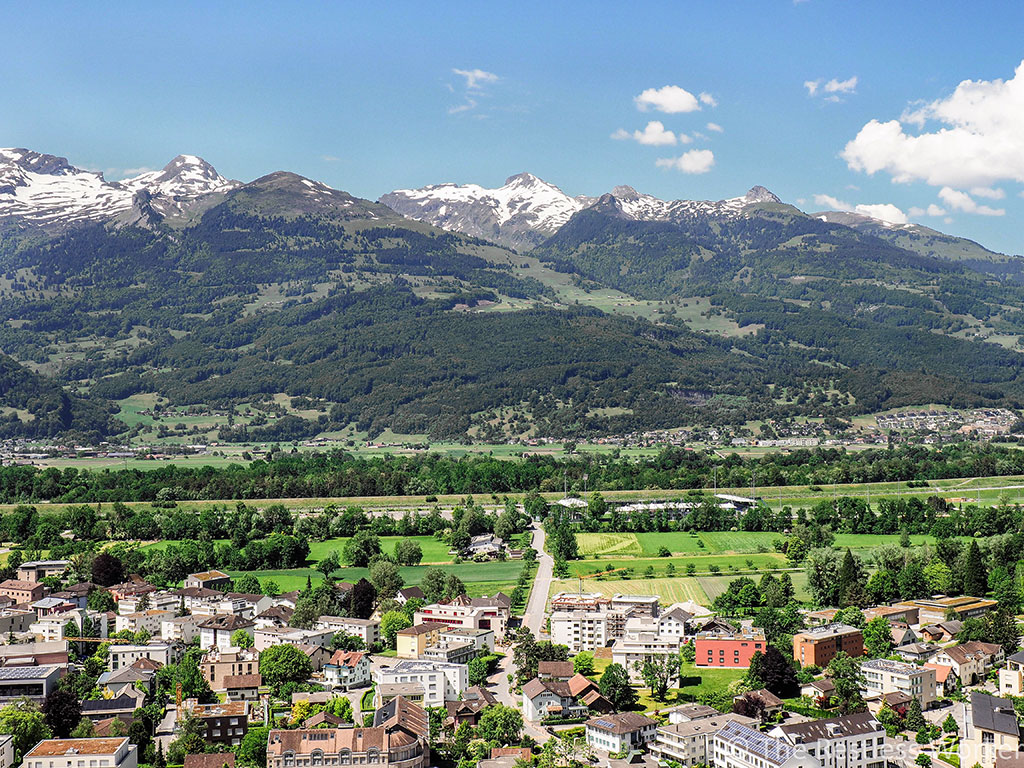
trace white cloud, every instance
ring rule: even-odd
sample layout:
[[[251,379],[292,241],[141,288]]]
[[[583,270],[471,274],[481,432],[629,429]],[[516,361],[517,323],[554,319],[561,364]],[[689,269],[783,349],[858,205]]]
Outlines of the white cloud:
[[[711,94],[706,92],[702,92],[698,96],[700,103],[712,107],[717,107],[718,103],[714,96]]]
[[[483,85],[496,82],[500,79],[496,74],[479,69],[466,70],[453,68],[451,72],[465,78],[465,85],[467,89],[473,90],[478,89]]]
[[[894,224],[904,224],[908,222],[908,216],[898,207],[890,203],[874,204],[858,204],[854,205],[826,194],[814,194],[814,201],[816,205],[839,211],[857,213]]]
[[[811,97],[820,96],[826,101],[833,102],[838,102],[842,101],[840,94],[855,94],[858,81],[858,76],[853,76],[845,80],[840,81],[836,77],[826,81],[821,78],[805,81],[803,85]]]
[[[715,162],[714,155],[711,150],[701,150],[693,149],[676,158],[663,158],[656,161],[656,167],[672,168],[688,174],[702,174],[711,170]]]
[[[707,130],[714,132],[719,133],[723,132],[724,130],[721,125],[713,122],[709,122],[706,126]]]
[[[448,109],[448,114],[457,114],[473,110],[477,105],[477,101],[472,98],[467,98],[467,101],[463,104],[452,107]]]
[[[1009,80],[962,81],[950,96],[924,105],[897,120],[881,121],[874,119],[868,122],[846,146],[841,154],[851,169],[871,174],[881,171],[891,174],[893,181],[902,183],[921,180],[933,186],[961,189],[990,188],[1002,181],[1024,182],[1024,61]],[[923,131],[914,136],[905,131],[904,124],[914,125]],[[934,124],[932,130],[923,130],[928,123]]]
[[[858,76],[853,76],[843,82],[833,78],[823,85],[823,90],[828,93],[854,93],[858,82]]]
[[[678,86],[668,85],[658,89],[647,89],[634,99],[638,109],[642,111],[654,110],[670,114],[694,112],[701,109],[698,98],[688,91]]]
[[[320,156],[320,159],[325,162],[334,163],[341,162],[341,158],[337,156],[325,154]]]
[[[927,208],[911,207],[908,212],[908,215],[915,218],[924,216],[935,217],[939,217],[946,216],[946,210],[931,202]]]
[[[109,175],[118,175],[129,178],[152,172],[156,169],[150,167],[142,166],[141,167],[120,169],[107,169],[106,173]]]
[[[1005,198],[1005,191],[999,188],[975,187],[970,190],[970,194],[976,197],[981,197],[996,200],[1000,200]]]
[[[692,140],[684,134],[677,135],[670,130],[666,129],[661,121],[650,121],[642,132],[638,130],[631,133],[623,129],[619,129],[610,136],[615,140],[634,140],[643,145],[652,146],[659,146],[674,145],[678,142],[685,144]]]
[[[980,205],[969,195],[962,191],[946,186],[940,190],[939,197],[951,209],[967,213],[990,216],[1005,216],[1005,209],[995,209],[985,205]]]

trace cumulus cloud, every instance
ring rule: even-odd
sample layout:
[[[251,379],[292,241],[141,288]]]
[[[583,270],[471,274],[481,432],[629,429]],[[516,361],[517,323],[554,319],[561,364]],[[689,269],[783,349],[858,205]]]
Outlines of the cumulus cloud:
[[[481,88],[484,85],[496,82],[500,79],[496,74],[479,69],[466,70],[454,68],[451,70],[455,74],[465,78],[465,85],[467,89],[474,90]]]
[[[968,193],[945,186],[939,192],[939,197],[949,208],[966,213],[990,216],[1005,216],[1005,209],[995,209],[985,205],[979,205]]]
[[[640,111],[654,110],[669,114],[684,113],[699,111],[701,107],[698,97],[681,87],[672,85],[668,85],[658,89],[646,89],[634,99],[637,107]],[[700,96],[711,98],[707,93]]]
[[[826,194],[814,194],[814,201],[816,205],[839,211],[857,213],[894,224],[903,224],[908,223],[908,215],[896,206],[888,203],[876,204],[860,204],[854,205]]]
[[[705,92],[699,94],[698,98],[701,104],[712,107],[717,107],[718,103],[712,94]]]
[[[835,78],[826,81],[822,78],[804,81],[803,85],[811,97],[822,96],[825,100],[835,102],[841,101],[841,94],[855,94],[858,81],[858,76],[853,76],[845,80],[839,80]]]
[[[721,125],[713,122],[708,122],[706,126],[707,130],[718,133],[720,133],[724,130]]]
[[[998,188],[977,187],[970,189],[970,194],[976,197],[983,197],[988,199],[999,200],[1005,198],[1005,194],[1004,190]]]
[[[631,133],[623,129],[619,129],[610,136],[615,140],[634,140],[643,145],[652,146],[659,146],[674,145],[678,142],[684,144],[689,143],[693,140],[684,134],[676,134],[672,131],[665,128],[661,121],[650,121],[643,131],[638,130]]]
[[[924,216],[935,217],[941,217],[946,216],[946,210],[931,202],[927,208],[911,207],[908,211],[908,215],[915,218]]]
[[[675,158],[663,158],[656,161],[656,167],[671,168],[687,174],[703,174],[711,170],[715,162],[714,155],[711,150],[701,150],[693,149]]]
[[[1008,181],[1024,182],[1024,61],[1009,80],[964,80],[950,96],[924,105],[901,116],[899,120],[870,120],[846,146],[841,154],[851,169],[871,174],[885,171],[896,182],[903,183],[921,180],[933,186],[957,189],[992,188],[999,182]],[[916,126],[917,134],[907,132],[905,125]]]

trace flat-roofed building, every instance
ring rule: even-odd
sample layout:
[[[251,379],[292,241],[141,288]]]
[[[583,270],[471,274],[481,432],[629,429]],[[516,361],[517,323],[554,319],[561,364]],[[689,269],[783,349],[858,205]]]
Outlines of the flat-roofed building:
[[[857,628],[841,623],[831,623],[810,628],[794,635],[793,640],[793,658],[803,666],[814,666],[823,668],[841,651],[852,657],[857,658],[863,655],[864,651],[862,632]]]
[[[248,729],[249,703],[243,700],[205,705],[192,704],[187,706],[193,716],[199,719],[204,725],[206,729],[204,738],[209,742],[233,746],[240,744]]]
[[[806,749],[799,749],[783,739],[768,735],[740,723],[729,722],[711,738],[710,763],[717,768],[821,768],[817,758],[809,754]]]
[[[1024,651],[1020,651],[1007,658],[1005,667],[999,670],[999,693],[1004,696],[1019,696],[1024,695]]]
[[[111,768],[138,768],[137,746],[129,742],[127,737],[108,738],[54,739],[47,739],[40,742],[27,752],[22,763],[22,768]]]
[[[446,624],[434,622],[425,622],[404,628],[396,633],[396,654],[397,658],[417,659],[422,657],[427,648],[438,644],[441,631],[447,628]]]
[[[0,702],[7,702],[22,698],[27,698],[40,704],[58,684],[66,669],[63,665],[0,667]]]
[[[865,680],[864,688],[865,698],[877,698],[889,693],[899,692],[918,699],[923,710],[929,708],[937,698],[936,685],[936,669],[918,666],[914,664],[884,659],[875,659],[862,663],[861,670]]]
[[[38,582],[42,579],[50,576],[59,577],[65,573],[71,564],[69,560],[37,560],[22,563],[18,568],[17,573],[17,579],[29,582]]]
[[[748,668],[755,652],[763,652],[767,646],[766,638],[763,630],[753,628],[749,630],[741,630],[734,632],[716,630],[699,632],[694,636],[696,666],[717,667]]]
[[[969,618],[980,618],[985,616],[997,606],[997,601],[992,599],[966,596],[909,600],[898,603],[893,607],[917,609],[919,622],[922,625],[938,624],[946,620],[948,615],[952,615],[955,619],[962,620]]]
[[[374,671],[374,678],[378,685],[412,683],[421,685],[423,689],[425,706],[444,706],[446,701],[457,700],[461,694],[468,686],[468,670],[466,665],[412,660],[402,660],[390,667],[381,667]]]
[[[380,623],[378,619],[366,619],[329,616],[322,616],[316,623],[316,627],[320,629],[329,629],[337,633],[358,637],[363,640],[365,646],[368,647],[380,641],[379,627]]]

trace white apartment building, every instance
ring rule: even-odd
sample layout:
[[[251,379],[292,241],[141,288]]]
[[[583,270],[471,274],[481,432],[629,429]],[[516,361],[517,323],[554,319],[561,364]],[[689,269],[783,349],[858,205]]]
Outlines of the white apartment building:
[[[126,596],[117,602],[117,612],[124,615],[138,613],[148,610],[168,610],[173,612],[180,608],[180,598],[173,594],[162,592],[153,592],[143,595],[136,595]]]
[[[936,669],[917,666],[913,664],[883,659],[875,659],[862,663],[861,669],[865,679],[864,698],[876,698],[888,693],[899,692],[918,699],[923,709],[928,709],[936,699]]]
[[[999,692],[1001,696],[1019,696],[1024,695],[1024,650],[1008,657],[1006,661],[1006,666],[999,670]]]
[[[176,647],[165,643],[153,643],[145,645],[132,645],[110,644],[108,663],[110,671],[115,671],[124,667],[130,666],[136,661],[142,658],[150,659],[164,665],[178,662],[181,656]]]
[[[446,701],[457,701],[468,685],[468,669],[466,665],[414,660],[401,660],[393,666],[379,668],[373,673],[378,687],[385,685],[405,684],[420,685],[423,690],[423,699],[422,706],[444,706]]]
[[[675,761],[685,768],[692,768],[709,763],[709,748],[711,737],[720,730],[729,722],[735,722],[754,727],[759,723],[756,719],[733,713],[722,714],[715,711],[713,716],[672,723],[658,727],[654,741],[650,748],[651,754],[660,762]]]
[[[13,742],[13,735],[5,734],[0,736],[0,768],[11,768],[14,762],[15,752]]]
[[[23,761],[23,768],[101,768],[137,768],[138,762],[137,747],[125,737],[110,738],[56,739],[47,739],[40,742],[25,754]]]
[[[150,609],[145,611],[130,613],[120,613],[116,616],[115,625],[115,632],[127,631],[136,632],[144,630],[149,632],[150,636],[160,636],[162,621],[174,618],[174,611],[159,609]]]
[[[571,655],[584,651],[591,651],[611,645],[613,641],[624,635],[626,617],[622,612],[610,611],[577,611],[552,613],[550,617],[550,630],[552,643],[566,645]]]
[[[285,644],[294,645],[306,645],[323,648],[328,648],[335,633],[332,629],[313,629],[307,630],[295,628],[286,628],[268,627],[263,629],[257,629],[254,633],[254,646],[257,651],[262,651],[273,646]]]
[[[639,633],[633,637],[627,636],[616,641],[612,651],[612,662],[618,664],[628,671],[631,682],[637,683],[642,681],[642,675],[636,666],[651,658],[677,655],[680,650],[680,638],[672,636],[662,638],[652,633]]]
[[[593,748],[612,753],[619,753],[643,749],[654,740],[657,727],[656,721],[638,712],[625,712],[621,713],[602,715],[587,721],[585,728],[586,742]]]
[[[785,740],[773,737],[736,722],[729,722],[711,737],[710,762],[716,768],[821,768],[821,763],[804,748],[798,748]]]
[[[806,749],[809,754],[817,759],[821,768],[884,768],[887,754],[885,729],[869,712],[833,718],[778,726],[770,732],[771,736],[782,739],[793,746]]]
[[[199,624],[204,618],[200,616],[187,615],[179,617],[173,617],[162,620],[160,627],[160,638],[169,642],[179,642],[188,645],[200,634]]]
[[[336,633],[342,633],[346,635],[358,637],[363,640],[366,647],[378,642],[380,638],[379,628],[380,622],[376,619],[365,619],[330,616],[321,616],[315,625],[316,629],[330,630]]]

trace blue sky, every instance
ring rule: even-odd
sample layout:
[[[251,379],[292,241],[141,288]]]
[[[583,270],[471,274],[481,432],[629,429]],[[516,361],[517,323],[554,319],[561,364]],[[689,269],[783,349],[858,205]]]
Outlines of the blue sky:
[[[292,170],[369,199],[396,188],[448,181],[498,186],[508,175],[528,170],[574,194],[599,194],[620,183],[666,198],[720,199],[760,183],[807,211],[844,205],[896,219],[907,218],[1013,253],[1024,253],[1024,232],[1017,226],[1024,202],[1024,73],[1013,79],[1024,58],[1024,3],[761,0],[757,2],[517,2],[502,5],[473,2],[306,3],[124,3],[49,5],[5,4],[5,64],[0,74],[0,146],[21,146],[65,156],[74,164],[104,171],[113,180],[141,168],[160,167],[178,153],[200,154],[229,177],[247,180],[278,169]]]

